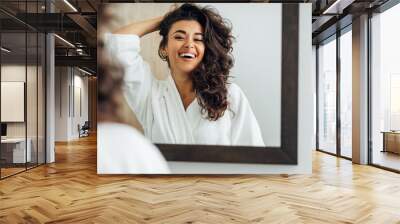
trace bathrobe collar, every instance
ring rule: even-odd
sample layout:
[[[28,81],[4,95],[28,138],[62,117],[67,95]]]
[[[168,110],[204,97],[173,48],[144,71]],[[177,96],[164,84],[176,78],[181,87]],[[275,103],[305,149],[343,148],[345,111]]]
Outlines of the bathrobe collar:
[[[201,109],[198,103],[196,98],[190,103],[185,112],[184,106],[174,81],[170,72],[167,77],[166,84],[166,88],[163,95],[165,97],[167,113],[176,113],[172,116],[168,116],[170,124],[169,127],[171,128],[170,132],[172,135],[168,137],[174,138],[174,142],[179,142],[185,144],[195,144],[193,131],[199,123],[202,118],[201,113]]]

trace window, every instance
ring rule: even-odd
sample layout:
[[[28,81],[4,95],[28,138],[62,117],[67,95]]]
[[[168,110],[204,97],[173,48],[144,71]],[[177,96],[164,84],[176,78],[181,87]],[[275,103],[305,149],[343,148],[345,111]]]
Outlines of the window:
[[[319,46],[318,51],[318,89],[318,146],[320,150],[326,151],[332,153],[336,153],[336,41],[335,39],[325,44]]]
[[[400,65],[398,55],[400,51],[400,33],[398,29],[398,23],[400,20],[400,3],[382,13],[374,14],[371,20],[371,48],[371,64],[371,109],[370,113],[371,119],[372,154],[371,155],[373,164],[393,169],[400,170],[400,132],[394,132],[400,130]]]
[[[341,145],[340,149],[341,155],[350,158],[352,157],[352,34],[351,30],[340,36],[340,123]]]

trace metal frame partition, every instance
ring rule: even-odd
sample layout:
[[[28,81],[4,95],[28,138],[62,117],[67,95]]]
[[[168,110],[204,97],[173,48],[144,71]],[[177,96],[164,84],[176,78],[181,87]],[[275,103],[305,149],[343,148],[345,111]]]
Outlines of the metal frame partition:
[[[2,146],[0,143],[0,180],[4,179],[26,171],[33,168],[37,167],[46,163],[46,150],[47,146],[46,135],[47,137],[46,128],[46,109],[47,81],[46,83],[47,71],[46,66],[47,62],[46,57],[47,51],[46,47],[47,43],[46,37],[46,33],[39,30],[31,26],[13,14],[8,11],[0,5],[0,12],[8,17],[15,22],[19,24],[23,27],[23,30],[13,31],[7,31],[3,23],[0,23],[1,32],[0,33],[0,46],[4,46],[3,39],[4,33],[19,33],[24,35],[24,55],[25,65],[24,73],[25,78],[24,85],[24,128],[25,149],[24,156],[25,162],[23,167],[19,165],[17,166],[24,169],[5,176],[3,171],[5,163],[3,164]],[[28,121],[32,116],[28,116],[28,98],[30,95],[36,104],[36,110],[34,107],[32,111],[37,114],[32,117],[37,121],[33,120],[30,125],[37,125],[32,127],[34,134],[35,135],[30,137],[36,144],[35,151],[36,149],[36,161],[28,162]],[[31,1],[26,0],[21,2],[24,6],[24,13],[23,17],[27,22],[28,3],[35,4],[32,9],[38,13],[39,11],[39,3],[45,3],[46,1],[35,0]],[[33,93],[28,93],[28,65],[32,64],[37,69],[32,69],[31,74],[35,80],[36,84],[34,84],[29,88],[33,88]],[[3,62],[7,63],[0,53],[0,81],[2,81],[2,67],[4,66]],[[42,66],[41,73],[42,91],[39,96],[39,66]],[[33,54],[36,58],[33,60],[28,60],[28,54]],[[42,124],[42,132],[39,132],[39,119]],[[28,34],[31,34],[33,41],[28,42]],[[39,115],[39,106],[42,108],[44,114]],[[42,152],[42,160],[39,160],[39,153]],[[39,105],[39,98],[43,104]],[[39,57],[41,57],[42,63],[40,63]],[[38,139],[41,134],[42,139]],[[36,49],[29,49],[28,48],[32,47]],[[41,45],[42,49],[38,52]],[[0,116],[0,124],[1,122],[1,114]],[[32,46],[28,47],[29,43]]]

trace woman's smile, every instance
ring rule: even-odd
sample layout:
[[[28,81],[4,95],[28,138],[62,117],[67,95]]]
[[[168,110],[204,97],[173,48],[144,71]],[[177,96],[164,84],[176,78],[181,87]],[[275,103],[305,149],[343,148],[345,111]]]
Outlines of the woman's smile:
[[[194,59],[196,58],[196,54],[195,53],[187,52],[182,52],[184,53],[179,53],[179,57],[185,59]]]
[[[186,62],[194,62],[197,56],[196,53],[186,52],[182,52],[184,53],[179,53],[178,56],[180,59]]]

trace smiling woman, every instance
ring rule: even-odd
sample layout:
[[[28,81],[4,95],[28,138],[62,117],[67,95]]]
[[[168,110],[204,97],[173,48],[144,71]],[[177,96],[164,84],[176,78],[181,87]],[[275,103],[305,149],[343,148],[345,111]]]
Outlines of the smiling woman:
[[[111,53],[125,67],[124,88],[126,100],[142,125],[146,136],[156,143],[179,144],[234,145],[255,146],[265,146],[262,137],[259,126],[248,101],[242,90],[235,84],[229,82],[229,71],[233,67],[232,46],[233,38],[231,34],[232,29],[228,24],[216,11],[208,7],[201,7],[191,4],[185,4],[169,12],[165,16],[127,25],[106,36],[106,45]],[[169,70],[166,80],[157,80],[148,65],[142,58],[140,54],[140,37],[153,32],[160,29],[161,40],[158,52],[161,58],[168,63]]]

